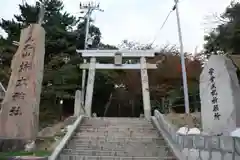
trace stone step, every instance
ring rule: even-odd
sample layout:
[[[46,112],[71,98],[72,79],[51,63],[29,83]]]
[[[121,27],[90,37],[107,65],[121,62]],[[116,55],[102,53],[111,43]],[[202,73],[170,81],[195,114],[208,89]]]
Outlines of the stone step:
[[[151,121],[144,120],[140,120],[128,119],[130,120],[122,119],[107,119],[95,118],[89,119],[85,118],[87,119],[83,119],[82,123],[85,124],[130,124],[128,125],[132,124],[130,125],[141,124],[152,124]]]
[[[72,155],[68,155],[60,154],[60,156],[59,160],[178,160],[174,157],[162,157],[164,156],[158,157],[139,157],[141,156],[135,157],[125,157],[109,156],[88,156]]]
[[[157,130],[151,125],[144,126],[140,125],[132,126],[119,126],[121,125],[117,126],[119,125],[113,126],[98,126],[86,125],[82,125],[75,131],[90,130],[94,131],[97,130],[113,130],[117,131],[121,130],[119,131],[124,130],[131,130],[142,131],[140,130],[146,131],[144,130],[148,131],[149,130],[157,132]]]
[[[83,121],[84,120],[101,120],[114,121],[112,122],[116,121],[120,121],[124,122],[128,121],[135,122],[150,122],[150,121],[144,118],[129,117],[94,117],[88,118],[90,117],[84,117]]]
[[[97,146],[102,147],[100,146],[105,146],[110,148],[111,145],[113,149],[115,147],[116,148],[122,146],[129,146],[133,147],[140,146],[144,146],[146,148],[152,144],[156,145],[155,146],[155,147],[162,146],[166,146],[168,145],[164,142],[163,141],[158,143],[148,142],[141,142],[143,143],[137,142],[130,142],[120,143],[116,141],[104,142],[103,141],[97,142],[89,141],[88,143],[87,141],[83,142],[77,141],[79,142],[73,141],[72,141],[67,144],[67,148],[74,147],[86,147]]]
[[[114,126],[93,126],[81,125],[81,127],[77,128],[76,131],[77,132],[84,130],[112,130],[116,131],[121,130],[128,130],[139,131],[137,132],[152,130],[157,132],[155,128],[152,126],[116,126],[118,125]]]
[[[151,157],[168,156],[170,152],[168,148],[158,149],[153,150],[143,149],[145,148],[141,149],[142,148],[136,149],[129,148],[124,151],[114,151],[96,150],[80,150],[64,149],[62,152],[62,154],[76,155],[87,156],[113,156],[130,157],[142,156],[145,157]]]
[[[81,150],[91,150],[93,149],[98,150],[115,151],[123,151],[127,148],[147,148],[148,150],[152,150],[166,148],[166,147],[168,148],[169,147],[163,144],[147,143],[149,144],[139,143],[121,143],[123,144],[117,143],[98,143],[100,144],[92,143],[82,144],[71,142],[64,148],[68,149]]]
[[[138,124],[147,125],[152,125],[152,122],[150,121],[139,121],[141,122],[137,121],[116,121],[100,120],[96,120],[91,119],[87,120],[83,120],[82,123],[85,124],[110,124],[115,125],[117,124],[122,125],[126,124],[124,125],[140,125]]]
[[[105,131],[107,132],[79,132],[74,135],[77,136],[77,137],[86,135],[91,136],[104,136],[109,137],[107,136],[113,137],[111,136],[122,137],[134,137],[138,136],[136,137],[143,136],[141,137],[145,136],[149,136],[157,138],[158,137],[158,133],[154,133],[138,132],[127,131],[123,132],[125,131],[119,132],[113,132],[109,131],[111,132]]]
[[[70,141],[66,144],[84,145],[90,145],[88,144],[95,145],[104,145],[106,144],[118,146],[119,145],[146,145],[153,144],[161,146],[166,145],[166,141],[165,143],[164,139],[153,139],[151,140],[147,139],[143,140],[129,139],[74,139]]]
[[[137,122],[132,121],[134,122],[128,121],[116,121],[100,120],[83,120],[82,123],[85,124],[111,124],[113,125],[118,124],[125,125],[123,124],[130,125],[140,125],[138,124],[146,125],[153,124],[149,121],[143,121],[139,122],[135,121]]]
[[[95,120],[92,119],[88,120],[83,120],[82,123],[90,124],[94,123],[92,124],[129,124],[133,125],[138,124],[146,124],[144,125],[148,124],[152,124],[151,121],[130,121],[132,120],[126,121],[117,121],[103,120]]]
[[[82,136],[76,137],[75,136],[69,141],[84,142],[90,142],[88,141],[97,142],[117,142],[121,143],[125,142],[129,143],[131,142],[135,143],[133,142],[145,143],[152,142],[150,143],[161,142],[165,142],[165,140],[161,137],[119,137],[121,136],[117,137],[115,136],[109,137],[111,136],[106,137],[102,136],[104,137],[94,136],[90,137],[86,136]]]
[[[155,147],[160,146],[167,146],[166,142],[162,140],[163,141],[154,142],[148,141],[150,142],[145,142],[129,141],[124,142],[114,141],[83,141],[80,140],[76,141],[72,141],[68,142],[67,146],[69,146],[66,148],[75,147],[81,147],[86,146],[84,147],[99,146],[99,147],[103,146],[115,148],[119,146],[133,146],[131,147],[139,146],[143,146],[147,148],[149,146],[151,146],[151,144],[155,145]]]
[[[149,124],[145,125],[141,124],[132,125],[126,124],[80,124],[82,125],[78,127],[77,130],[84,128],[94,128],[109,129],[113,128],[116,129],[114,128],[125,129],[146,129],[144,130],[149,129],[155,129],[153,125]]]
[[[101,141],[105,142],[109,141],[124,142],[156,142],[161,141],[161,142],[165,140],[161,137],[144,136],[138,137],[128,137],[120,136],[122,137],[118,136],[120,137],[112,136],[99,136],[95,135],[97,136],[73,136],[71,140],[72,141],[84,141],[82,142],[91,141],[96,141],[94,142],[99,141],[99,142]]]
[[[132,127],[132,126],[136,127],[134,126],[139,127],[151,127],[149,126],[153,127],[153,125],[149,123],[150,124],[138,123],[139,124],[135,123],[137,124],[123,123],[109,123],[105,122],[107,123],[103,122],[89,123],[82,122],[81,126],[79,127],[86,126],[97,126],[95,127],[102,126],[108,127],[113,126],[117,127],[119,126],[120,128],[125,127]]]
[[[152,122],[142,118],[103,118],[99,117],[93,118],[89,118],[85,117],[82,122],[77,129],[75,133],[67,144],[63,150],[60,155],[59,160],[176,160],[171,151],[164,140],[151,123]]]

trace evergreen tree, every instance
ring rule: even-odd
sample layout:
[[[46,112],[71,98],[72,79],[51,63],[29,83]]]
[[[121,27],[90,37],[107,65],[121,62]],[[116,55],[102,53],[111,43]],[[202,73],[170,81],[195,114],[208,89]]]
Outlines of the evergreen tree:
[[[10,70],[11,60],[17,49],[18,48],[11,43],[14,41],[19,41],[20,33],[21,29],[28,26],[31,23],[36,23],[38,19],[38,15],[40,8],[40,3],[42,3],[45,9],[45,14],[43,22],[43,26],[46,32],[45,55],[44,76],[42,90],[42,95],[40,111],[41,119],[46,119],[46,116],[59,116],[58,111],[60,112],[58,99],[63,99],[70,104],[65,103],[64,105],[73,106],[75,91],[81,87],[81,71],[78,66],[82,61],[81,56],[76,53],[76,48],[83,49],[84,45],[86,20],[80,21],[75,17],[66,12],[63,12],[63,4],[61,0],[39,0],[35,5],[23,4],[19,4],[20,11],[20,15],[15,15],[12,20],[1,19],[0,26],[7,34],[7,38],[0,37],[0,55],[1,61],[0,78],[3,83],[7,86],[10,74]],[[89,34],[95,35],[94,43],[94,47],[98,47],[100,42],[101,34],[100,30],[96,26],[92,25],[90,27]]]
[[[205,50],[204,54],[208,56],[212,54],[224,54],[228,53],[233,54],[239,54],[240,52],[240,46],[238,45],[240,41],[240,31],[239,33],[240,27],[240,3],[238,2],[232,2],[226,9],[224,13],[218,18],[219,20],[219,25],[215,28],[207,35],[204,37],[206,42],[204,46]]]

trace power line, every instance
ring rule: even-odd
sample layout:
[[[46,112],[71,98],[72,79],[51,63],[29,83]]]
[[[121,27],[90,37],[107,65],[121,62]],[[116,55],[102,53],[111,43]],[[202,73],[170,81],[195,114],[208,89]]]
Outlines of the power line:
[[[169,12],[162,24],[160,28],[157,33],[161,31],[165,25],[168,20],[168,19],[173,11],[175,11],[177,3],[179,3],[179,1],[177,1]],[[153,40],[150,44],[151,47],[156,40],[158,35],[156,33],[155,36]]]
[[[171,10],[165,19],[165,20],[161,26],[158,32],[162,30],[166,23],[168,19],[172,12],[172,10]],[[155,42],[157,38],[157,34],[156,34],[153,40],[150,45],[152,46],[154,42]]]
[[[93,2],[83,3],[80,2],[80,9],[83,10],[81,9],[87,10],[86,16],[87,20],[86,23],[85,38],[84,47],[85,50],[89,48],[89,43],[88,41],[93,38],[91,37],[89,40],[89,33],[90,19],[92,12],[96,10],[103,12],[103,11],[104,10],[100,9],[100,5],[99,3],[97,4]],[[83,69],[82,78],[82,99],[83,107],[85,104],[85,83],[86,75],[86,71],[87,70]],[[83,59],[84,63],[88,62],[86,60],[86,59]],[[92,41],[90,45],[91,47],[92,43]],[[91,116],[90,114],[89,116]],[[88,88],[87,89],[88,91]]]

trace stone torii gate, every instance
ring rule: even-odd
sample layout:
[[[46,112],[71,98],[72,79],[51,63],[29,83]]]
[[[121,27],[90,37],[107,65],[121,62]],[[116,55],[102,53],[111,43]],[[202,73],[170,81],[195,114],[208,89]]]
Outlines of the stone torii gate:
[[[94,87],[95,73],[96,69],[128,69],[132,70],[135,69],[139,69],[141,70],[141,74],[142,92],[143,98],[144,114],[145,118],[149,119],[151,115],[151,109],[150,98],[149,89],[148,74],[147,69],[154,69],[158,68],[156,64],[150,64],[146,62],[146,57],[154,57],[157,52],[158,51],[150,50],[134,50],[128,51],[122,50],[77,50],[78,53],[83,55],[81,56],[90,58],[90,63],[85,63],[80,65],[81,70],[82,69],[89,69],[88,76],[86,93],[84,106],[85,104],[85,109],[87,116],[91,116],[93,91]],[[100,58],[101,57],[113,57],[114,59],[114,64],[108,64],[98,63],[96,62],[96,58]],[[131,64],[123,64],[122,62],[122,58],[125,57],[139,58],[141,63]]]

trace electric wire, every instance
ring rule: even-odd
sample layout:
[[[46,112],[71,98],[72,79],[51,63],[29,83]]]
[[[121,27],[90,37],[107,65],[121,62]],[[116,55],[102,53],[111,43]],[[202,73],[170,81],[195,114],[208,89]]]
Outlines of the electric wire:
[[[155,35],[153,40],[150,44],[150,46],[152,46],[156,40],[159,32],[163,29],[170,16],[173,11],[175,11],[176,7],[179,2],[178,0],[177,2],[175,2],[174,6],[172,8],[169,12],[162,24],[160,28],[156,34]],[[182,2],[184,0],[180,1]]]

